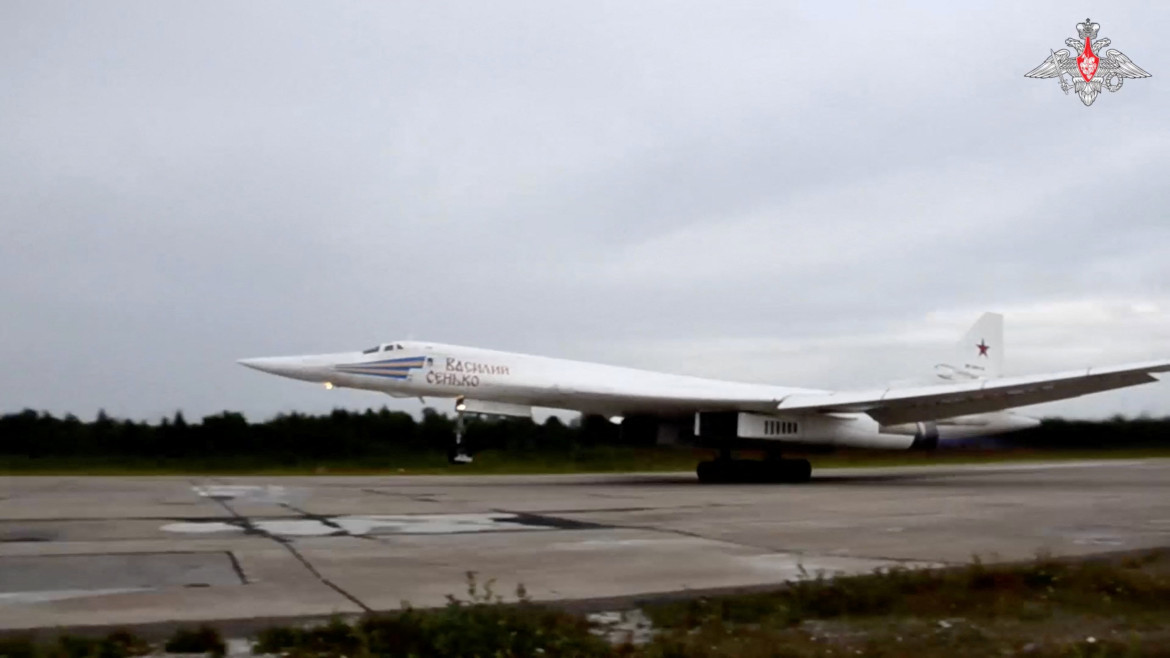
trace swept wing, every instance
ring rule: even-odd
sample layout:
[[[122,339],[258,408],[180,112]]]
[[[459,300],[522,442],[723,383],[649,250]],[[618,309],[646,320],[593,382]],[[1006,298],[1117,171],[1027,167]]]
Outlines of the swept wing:
[[[882,389],[824,394],[796,394],[787,397],[776,406],[780,412],[864,412],[884,425],[918,422],[993,411],[1059,400],[1156,381],[1154,374],[1170,371],[1170,359],[1142,363],[1078,370],[1052,374],[1009,377],[954,384],[898,389]]]

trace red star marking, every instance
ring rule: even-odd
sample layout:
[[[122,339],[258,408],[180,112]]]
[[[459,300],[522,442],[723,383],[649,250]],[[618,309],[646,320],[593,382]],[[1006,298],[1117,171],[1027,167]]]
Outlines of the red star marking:
[[[979,349],[979,356],[988,357],[988,351],[989,347],[982,338],[980,343],[975,346]]]

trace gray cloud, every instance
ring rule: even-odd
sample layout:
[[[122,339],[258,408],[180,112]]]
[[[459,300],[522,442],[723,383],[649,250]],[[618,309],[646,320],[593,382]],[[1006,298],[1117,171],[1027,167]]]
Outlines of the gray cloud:
[[[367,394],[324,391],[242,370],[236,357],[342,349],[407,336],[760,381],[829,386],[863,385],[913,375],[985,308],[1008,311],[1009,367],[1017,372],[1167,356],[1170,277],[1165,172],[1170,170],[1170,130],[1165,122],[1167,54],[1157,46],[1170,10],[1139,3],[1110,5],[1101,33],[1156,77],[1131,82],[1086,109],[1050,82],[1022,78],[1083,20],[1061,3],[811,7],[773,3],[537,3],[121,3],[9,2],[0,11],[0,216],[6,238],[0,245],[0,400],[5,411],[26,406],[91,415],[99,408],[135,417],[236,408],[261,418],[281,410],[403,404]],[[1059,413],[1087,415],[1140,411],[1170,413],[1163,385],[1061,405]]]

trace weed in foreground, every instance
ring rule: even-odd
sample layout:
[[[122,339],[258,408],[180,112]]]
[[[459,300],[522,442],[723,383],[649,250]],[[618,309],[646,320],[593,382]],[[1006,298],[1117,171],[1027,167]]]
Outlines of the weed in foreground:
[[[180,654],[208,654],[216,658],[224,656],[226,652],[226,644],[218,631],[208,625],[202,625],[196,628],[178,628],[164,646],[165,652]]]
[[[280,654],[294,658],[323,658],[327,656],[369,656],[435,658],[450,656],[489,656],[501,658],[540,656],[547,658],[568,657],[597,658],[615,655],[613,647],[590,632],[590,625],[582,617],[532,604],[522,587],[516,589],[516,603],[508,603],[493,590],[493,582],[478,584],[474,573],[468,573],[467,599],[450,596],[445,607],[435,610],[416,610],[406,605],[398,613],[368,616],[352,627],[337,618],[323,626],[302,629],[283,627],[269,629],[261,633],[253,649],[253,653]]]
[[[152,651],[151,646],[143,639],[127,631],[119,630],[99,638],[61,635],[54,644],[38,644],[29,637],[21,637],[0,639],[0,658],[128,658],[147,655]]]
[[[1147,615],[1154,611],[1170,610],[1170,575],[1156,569],[1167,558],[1155,556],[1142,559],[1067,561],[1044,556],[1024,565],[985,565],[977,560],[963,569],[939,570],[884,569],[868,575],[830,578],[823,574],[798,580],[781,590],[770,593],[696,599],[682,602],[647,606],[643,610],[658,628],[696,628],[713,619],[729,623],[793,626],[804,620],[885,616],[946,617],[1000,617],[1027,621],[1044,619],[1057,610],[1100,615]]]
[[[466,598],[450,597],[445,607],[418,611],[405,604],[398,613],[365,617],[352,625],[337,617],[319,626],[270,628],[259,635],[253,651],[295,658],[445,657],[450,656],[628,658],[786,658],[800,656],[944,656],[948,658],[978,658],[989,655],[1023,655],[1051,658],[1135,656],[1170,658],[1170,551],[1126,558],[1067,561],[1042,556],[1027,564],[987,566],[977,560],[965,568],[942,570],[890,569],[863,576],[830,579],[823,574],[806,577],[779,592],[705,599],[646,608],[660,630],[646,645],[612,645],[596,635],[586,619],[533,603],[521,587],[512,602],[494,591],[494,582],[481,583],[469,572]],[[61,637],[56,644],[38,646],[26,637],[0,641],[0,658],[115,658],[145,654],[151,647],[128,633],[115,633],[101,639]],[[167,644],[167,650],[222,654],[222,640],[213,629],[181,629]]]
[[[9,638],[0,638],[0,658],[35,658],[39,655],[38,648],[34,641],[29,637],[13,637]]]

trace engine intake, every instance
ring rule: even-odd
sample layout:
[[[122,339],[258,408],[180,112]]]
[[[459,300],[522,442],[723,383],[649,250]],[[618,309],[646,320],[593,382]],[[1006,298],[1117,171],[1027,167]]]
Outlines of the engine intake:
[[[936,422],[932,421],[915,423],[917,430],[914,435],[914,439],[910,447],[913,450],[933,450],[938,447],[939,439],[939,430]]]

